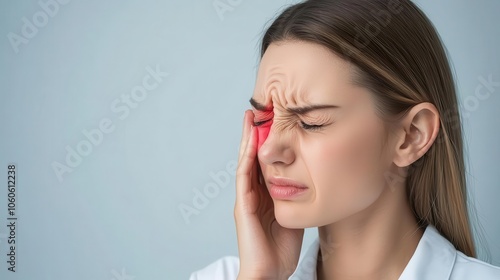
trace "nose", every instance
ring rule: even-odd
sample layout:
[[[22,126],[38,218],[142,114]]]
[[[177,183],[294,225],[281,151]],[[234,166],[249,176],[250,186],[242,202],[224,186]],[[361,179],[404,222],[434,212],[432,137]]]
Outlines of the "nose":
[[[286,131],[278,132],[273,129],[273,119],[267,123],[257,127],[258,133],[258,157],[260,161],[267,165],[284,164],[291,164],[294,160],[295,156],[290,142],[290,138],[284,134],[290,134]]]

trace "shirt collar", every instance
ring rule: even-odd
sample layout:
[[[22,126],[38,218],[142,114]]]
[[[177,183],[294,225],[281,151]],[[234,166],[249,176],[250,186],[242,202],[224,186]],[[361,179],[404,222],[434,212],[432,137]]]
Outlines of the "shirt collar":
[[[430,279],[449,279],[456,257],[456,248],[444,237],[443,237],[433,225],[428,225],[425,230],[412,257],[402,273],[399,280]],[[319,248],[319,237],[316,237],[302,258],[301,258],[297,267],[293,274],[289,278],[289,280],[317,280],[316,267]]]

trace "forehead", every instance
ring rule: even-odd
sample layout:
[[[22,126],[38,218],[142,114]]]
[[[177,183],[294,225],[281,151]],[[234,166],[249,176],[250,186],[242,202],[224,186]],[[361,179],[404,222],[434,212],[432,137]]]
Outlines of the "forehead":
[[[301,41],[284,41],[286,42],[273,43],[269,46],[261,59],[254,91],[253,98],[267,105],[271,103],[282,103],[281,105],[291,104],[295,105],[303,103],[321,103],[332,99],[336,93],[341,93],[349,84],[351,76],[350,64],[339,57],[322,45]]]

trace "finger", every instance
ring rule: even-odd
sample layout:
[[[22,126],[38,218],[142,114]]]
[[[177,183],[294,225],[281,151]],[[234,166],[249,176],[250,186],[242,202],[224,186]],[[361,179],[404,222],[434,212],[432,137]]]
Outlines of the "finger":
[[[257,186],[260,185],[259,174],[259,163],[257,158],[253,161],[251,173],[252,186],[257,185]],[[256,133],[257,135],[257,139],[258,137],[258,133]]]
[[[258,197],[258,201],[262,203],[267,200],[268,202],[271,198],[268,192],[267,187],[264,180],[260,165],[257,159],[255,162],[253,168],[251,178],[252,176],[252,185],[253,191],[255,191]],[[268,207],[264,207],[265,210]]]
[[[262,172],[262,169],[258,160],[256,160],[257,164],[257,169],[256,173],[257,179],[259,184],[264,185],[264,180]]]
[[[250,131],[250,127],[252,124],[253,114],[252,110],[245,110],[243,123],[242,136],[240,143],[240,147],[239,152],[238,161],[240,161],[243,154],[246,148],[246,144],[248,143],[248,138]]]
[[[251,125],[250,132],[246,146],[239,163],[236,172],[236,199],[242,199],[246,193],[251,191],[252,176],[252,171],[256,156],[256,127],[252,126]]]

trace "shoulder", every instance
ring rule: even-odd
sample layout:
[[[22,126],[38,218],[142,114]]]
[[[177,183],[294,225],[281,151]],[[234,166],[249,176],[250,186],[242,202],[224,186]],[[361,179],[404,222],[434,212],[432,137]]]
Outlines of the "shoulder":
[[[476,258],[470,257],[455,248],[451,242],[447,239],[432,225],[428,225],[413,255],[404,271],[399,279],[402,280],[427,279],[467,280],[473,279],[484,280],[500,280],[500,267],[495,266]]]
[[[220,258],[201,269],[191,273],[189,280],[210,280],[214,279],[223,280],[236,280],[238,275],[239,267],[239,258],[234,256],[226,256],[221,258]]]
[[[487,280],[500,279],[500,267],[496,266],[480,260],[476,258],[470,257],[457,250],[457,253],[454,266],[451,275],[450,280],[472,279],[476,279]]]

